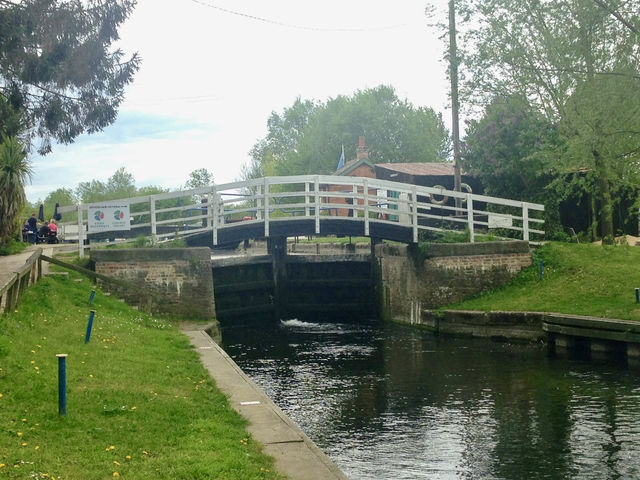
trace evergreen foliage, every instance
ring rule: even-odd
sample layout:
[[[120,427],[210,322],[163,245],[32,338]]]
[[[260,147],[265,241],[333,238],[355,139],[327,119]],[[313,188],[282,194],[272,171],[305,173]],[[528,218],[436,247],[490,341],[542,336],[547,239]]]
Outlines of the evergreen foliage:
[[[68,144],[83,132],[94,133],[113,123],[123,96],[124,88],[132,79],[139,66],[139,58],[136,53],[126,60],[123,52],[111,47],[118,38],[117,29],[131,13],[135,5],[135,0],[91,0],[87,2],[76,0],[24,0],[20,2],[0,0],[0,120],[0,132],[4,137],[27,132],[29,138],[39,137],[42,141],[39,147],[41,154],[50,151],[52,140]]]

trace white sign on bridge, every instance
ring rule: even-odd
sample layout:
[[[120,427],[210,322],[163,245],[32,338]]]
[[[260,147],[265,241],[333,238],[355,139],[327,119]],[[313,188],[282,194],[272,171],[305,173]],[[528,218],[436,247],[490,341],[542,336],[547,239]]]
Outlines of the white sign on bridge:
[[[88,205],[88,232],[98,232],[124,230],[130,230],[130,207],[129,203],[123,202],[116,202],[112,203],[108,203]]]

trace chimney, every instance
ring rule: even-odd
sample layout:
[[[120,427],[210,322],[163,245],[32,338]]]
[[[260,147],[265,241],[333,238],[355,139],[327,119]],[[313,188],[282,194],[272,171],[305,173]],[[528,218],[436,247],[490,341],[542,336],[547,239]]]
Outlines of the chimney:
[[[369,151],[367,147],[365,145],[365,138],[361,135],[359,138],[359,144],[356,151],[356,160],[364,159],[368,159],[369,157]]]

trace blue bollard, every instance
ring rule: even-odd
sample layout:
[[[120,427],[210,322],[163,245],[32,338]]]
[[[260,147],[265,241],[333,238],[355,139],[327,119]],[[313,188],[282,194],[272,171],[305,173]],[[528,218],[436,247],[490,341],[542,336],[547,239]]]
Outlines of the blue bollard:
[[[67,410],[66,387],[66,360],[67,354],[57,354],[58,362],[58,398],[59,414],[66,416]]]
[[[89,317],[88,322],[85,339],[85,344],[89,343],[90,339],[93,321],[95,313],[95,310],[91,310],[90,313]]]
[[[635,288],[635,293],[636,303],[640,303],[640,290],[639,288]]]
[[[543,280],[544,268],[544,261],[540,261],[539,264],[539,280]]]
[[[96,291],[95,290],[94,288],[91,292],[89,299],[89,304],[91,305],[94,299]]]

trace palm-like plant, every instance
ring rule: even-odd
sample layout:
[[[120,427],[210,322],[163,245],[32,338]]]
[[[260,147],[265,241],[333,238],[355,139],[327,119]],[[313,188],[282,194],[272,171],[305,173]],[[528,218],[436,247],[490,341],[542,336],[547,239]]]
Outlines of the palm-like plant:
[[[0,146],[0,243],[6,243],[15,231],[15,221],[21,210],[26,200],[24,185],[27,179],[31,180],[33,170],[30,163],[27,159],[27,153],[22,143],[16,137],[8,137]]]

